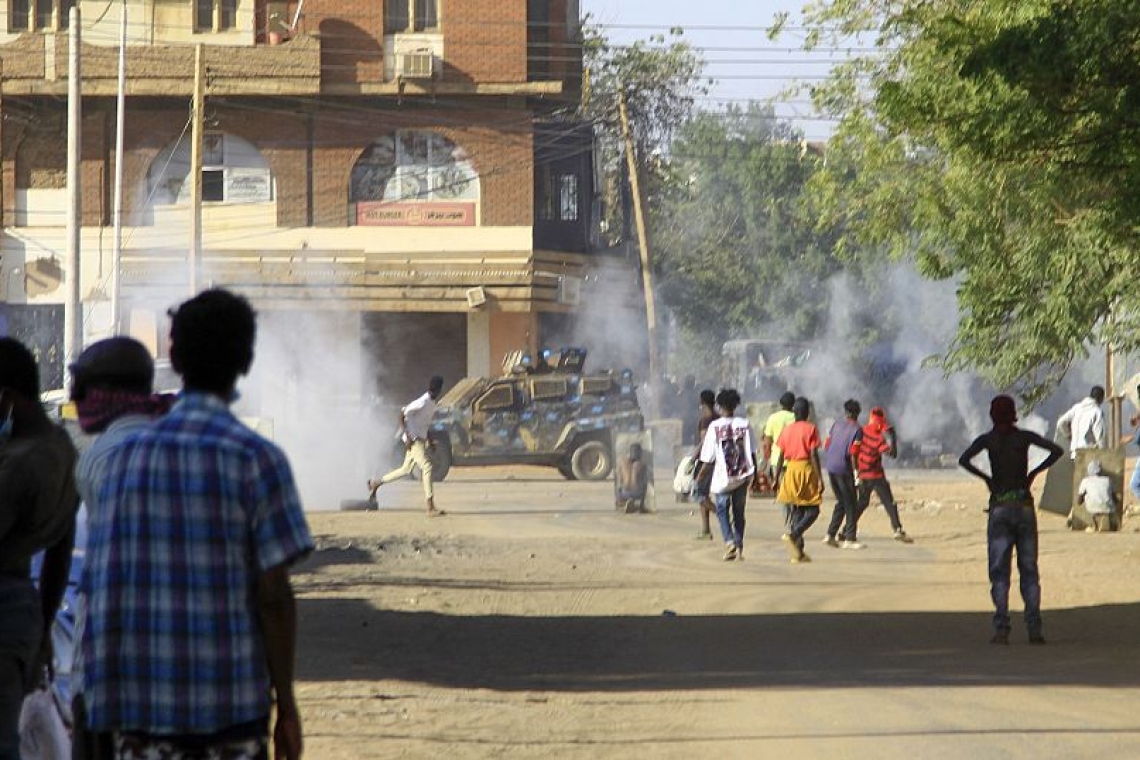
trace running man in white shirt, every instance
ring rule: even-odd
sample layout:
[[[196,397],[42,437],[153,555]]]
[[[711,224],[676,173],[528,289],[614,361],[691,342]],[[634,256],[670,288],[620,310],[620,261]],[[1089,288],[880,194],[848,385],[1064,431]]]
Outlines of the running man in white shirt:
[[[370,479],[367,483],[372,500],[380,486],[408,476],[416,466],[420,469],[428,516],[444,514],[434,506],[433,467],[429,453],[435,446],[430,434],[431,423],[443,385],[443,378],[437,375],[430,379],[427,392],[401,409],[399,424],[400,437],[407,449],[403,465],[378,479]]]

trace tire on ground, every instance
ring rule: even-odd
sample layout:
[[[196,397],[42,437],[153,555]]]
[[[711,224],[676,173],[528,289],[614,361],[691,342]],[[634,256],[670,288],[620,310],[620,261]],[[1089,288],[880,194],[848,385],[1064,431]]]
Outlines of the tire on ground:
[[[575,447],[570,459],[570,469],[576,479],[587,481],[598,481],[608,479],[613,467],[613,457],[609,446],[604,442],[597,440],[588,440]]]

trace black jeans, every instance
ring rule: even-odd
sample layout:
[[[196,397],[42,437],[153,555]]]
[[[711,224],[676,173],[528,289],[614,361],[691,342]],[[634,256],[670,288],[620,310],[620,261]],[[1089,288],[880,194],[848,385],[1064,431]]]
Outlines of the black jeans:
[[[902,530],[902,526],[897,506],[893,496],[889,482],[886,478],[862,479],[858,487],[858,507],[856,517],[856,523],[869,505],[872,492],[877,495],[887,513],[890,520],[892,529],[896,532]]]
[[[29,579],[0,575],[0,760],[19,760],[18,720],[25,695],[35,685],[38,675],[32,672],[39,648],[42,619],[39,594]]]
[[[837,536],[841,539],[855,541],[857,532],[858,508],[858,501],[853,473],[849,472],[841,474],[828,473],[832,491],[837,499],[827,531],[828,536]]]
[[[1011,584],[1012,555],[1016,549],[1021,594],[1025,609],[1025,622],[1030,635],[1040,635],[1042,628],[1040,605],[1041,595],[1038,566],[1038,538],[1036,513],[1032,502],[990,504],[987,534],[989,574],[991,585],[991,595],[995,608],[993,619],[994,629],[1000,632],[1008,632],[1010,628],[1008,601]]]

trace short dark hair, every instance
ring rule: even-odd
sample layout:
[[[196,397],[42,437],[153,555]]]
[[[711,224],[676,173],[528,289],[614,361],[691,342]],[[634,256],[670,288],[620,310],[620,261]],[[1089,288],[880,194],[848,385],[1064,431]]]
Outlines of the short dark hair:
[[[808,419],[810,412],[810,403],[808,399],[804,397],[799,397],[795,399],[792,410],[796,421],[804,421]]]
[[[1095,400],[1098,404],[1103,402],[1105,397],[1105,389],[1101,386],[1095,384],[1090,391],[1090,397]]]
[[[34,355],[22,342],[13,338],[0,338],[0,387],[8,388],[19,393],[30,400],[39,400],[39,377],[38,368]]]
[[[203,292],[171,311],[171,358],[174,368],[182,377],[186,388],[222,394],[230,391],[239,376],[248,372],[253,360],[253,348],[256,335],[256,316],[248,301],[243,297],[222,289],[212,289]]]
[[[789,391],[782,394],[779,400],[780,407],[785,410],[791,410],[796,399],[795,394]]]
[[[444,378],[439,375],[435,375],[430,378],[428,388],[432,393],[437,394],[442,390],[444,383]]]
[[[845,413],[852,418],[857,418],[861,411],[861,405],[856,399],[848,399],[843,406]]]
[[[710,409],[713,408],[716,402],[716,395],[714,391],[710,389],[705,389],[700,392],[700,403],[709,407]]]
[[[734,389],[722,389],[716,398],[716,403],[723,411],[734,412],[740,404],[741,398],[739,393]]]

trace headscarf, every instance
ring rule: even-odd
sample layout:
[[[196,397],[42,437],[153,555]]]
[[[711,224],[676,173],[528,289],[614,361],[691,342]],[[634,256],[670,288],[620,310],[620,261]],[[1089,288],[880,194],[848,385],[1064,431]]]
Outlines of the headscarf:
[[[88,434],[103,432],[110,423],[123,416],[131,414],[155,417],[165,414],[171,407],[175,397],[171,394],[142,394],[137,392],[102,388],[92,388],[86,391],[82,399],[75,402],[78,414],[80,427]]]
[[[1099,476],[1102,472],[1102,468],[1101,463],[1097,460],[1093,460],[1089,462],[1087,469],[1087,474],[1090,476]]]
[[[868,422],[868,426],[875,432],[880,432],[890,428],[885,415],[885,409],[880,406],[875,406],[870,410]]]

